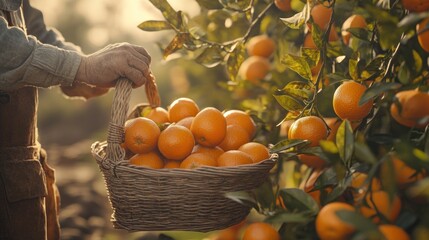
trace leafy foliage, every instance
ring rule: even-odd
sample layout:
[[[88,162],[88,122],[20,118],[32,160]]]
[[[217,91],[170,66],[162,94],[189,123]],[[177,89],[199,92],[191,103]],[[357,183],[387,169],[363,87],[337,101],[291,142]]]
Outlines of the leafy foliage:
[[[149,21],[141,23],[138,27],[147,31],[166,30],[173,31],[175,35],[167,46],[163,47],[164,58],[178,52],[182,57],[190,58],[209,68],[223,66],[229,79],[217,83],[233,95],[240,91],[247,93],[240,100],[240,107],[251,112],[259,128],[257,140],[272,145],[271,152],[279,155],[277,167],[272,173],[270,184],[250,192],[229,193],[228,197],[253,208],[267,217],[266,221],[282,224],[279,232],[289,239],[315,239],[314,220],[320,208],[329,202],[341,200],[356,206],[357,212],[339,212],[338,217],[356,227],[355,237],[379,235],[376,224],[359,214],[360,207],[369,205],[364,201],[355,199],[356,191],[367,193],[371,191],[371,187],[357,189],[352,185],[354,172],[362,172],[367,174],[365,186],[371,185],[372,179],[379,179],[385,191],[392,195],[401,195],[404,209],[399,218],[418,219],[417,224],[402,224],[409,233],[428,228],[429,222],[425,215],[429,214],[428,207],[419,208],[429,201],[428,179],[424,178],[407,189],[396,186],[394,171],[388,176],[380,171],[392,157],[396,156],[418,173],[426,174],[429,169],[429,147],[428,128],[407,128],[395,121],[390,114],[390,106],[398,101],[394,96],[399,91],[414,89],[427,92],[429,75],[428,55],[419,44],[415,27],[422,19],[429,17],[429,13],[411,13],[404,9],[400,1],[381,0],[361,1],[338,0],[322,1],[291,1],[292,10],[284,12],[280,10],[270,0],[252,0],[242,1],[222,0],[216,1],[198,0],[201,10],[200,15],[190,18],[182,12],[174,10],[166,0],[150,0],[162,13],[166,21]],[[374,100],[370,114],[358,122],[351,122],[346,119],[342,120],[337,129],[331,129],[335,134],[332,138],[321,141],[319,147],[310,147],[307,140],[292,140],[281,134],[279,126],[288,121],[309,115],[320,116],[325,122],[329,118],[336,118],[332,105],[332,97],[336,88],[345,80],[353,80],[369,87],[359,100],[359,105]],[[270,73],[257,84],[247,81],[239,73],[241,64],[250,56],[246,49],[250,38],[264,33],[276,42],[276,51],[268,58],[271,65]],[[313,184],[313,190],[309,191],[303,186],[313,171],[309,168],[293,169],[301,176],[302,186],[293,188],[285,188],[281,181],[283,172],[282,163],[297,160],[299,153],[318,156],[327,162],[327,166]],[[311,11],[315,4],[323,4],[334,12],[325,29],[318,26],[311,15]],[[361,14],[368,23],[366,28],[352,27],[346,30],[340,28],[351,14]],[[319,201],[321,205],[310,195],[311,191],[330,188],[328,194],[321,194]],[[311,31],[314,47],[303,47],[306,35]],[[346,43],[341,35],[346,32],[351,33],[350,42]],[[275,203],[280,198],[285,207]],[[331,39],[331,28],[336,38]]]

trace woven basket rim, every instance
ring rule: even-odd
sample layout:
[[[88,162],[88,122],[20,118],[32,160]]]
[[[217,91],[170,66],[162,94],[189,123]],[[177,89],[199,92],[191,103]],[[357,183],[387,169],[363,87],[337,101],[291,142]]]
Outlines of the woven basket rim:
[[[130,168],[138,170],[144,170],[148,172],[158,173],[162,172],[167,173],[182,172],[180,173],[187,172],[202,172],[206,173],[211,171],[215,172],[219,170],[232,170],[230,171],[239,170],[245,168],[258,168],[262,165],[274,165],[278,160],[278,154],[271,154],[270,158],[261,161],[256,163],[234,166],[215,167],[211,166],[204,166],[192,169],[176,168],[167,168],[155,169],[137,165],[130,165],[127,159],[125,159],[116,163],[114,166],[124,168],[122,167]],[[103,158],[100,154],[107,146],[107,141],[97,141],[92,144],[91,148],[91,152],[97,161],[100,163],[107,160]]]

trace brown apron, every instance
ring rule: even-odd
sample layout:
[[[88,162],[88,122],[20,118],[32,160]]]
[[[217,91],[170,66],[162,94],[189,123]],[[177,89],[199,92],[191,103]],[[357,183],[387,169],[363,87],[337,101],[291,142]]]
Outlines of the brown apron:
[[[60,239],[60,231],[58,219],[59,201],[59,195],[55,183],[54,170],[47,165],[46,158],[46,153],[37,142],[37,109],[38,99],[37,88],[31,87],[26,87],[11,91],[0,91],[0,239]],[[26,31],[21,8],[17,11],[9,12],[0,10],[0,16],[4,16],[10,25],[17,26]]]

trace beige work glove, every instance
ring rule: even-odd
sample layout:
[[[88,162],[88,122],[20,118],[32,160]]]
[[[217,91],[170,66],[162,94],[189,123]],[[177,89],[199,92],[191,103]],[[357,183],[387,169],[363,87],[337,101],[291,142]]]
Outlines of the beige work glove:
[[[114,87],[118,79],[123,77],[129,79],[133,84],[134,88],[142,86],[150,76],[150,67],[151,58],[147,51],[142,47],[125,43],[110,45],[90,55],[83,57],[75,78],[75,83],[82,83],[97,87],[106,88]]]

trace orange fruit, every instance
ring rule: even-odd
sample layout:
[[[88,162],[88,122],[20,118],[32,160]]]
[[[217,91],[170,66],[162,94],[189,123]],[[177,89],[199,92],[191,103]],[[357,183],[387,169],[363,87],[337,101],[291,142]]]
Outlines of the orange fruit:
[[[203,153],[207,156],[213,158],[215,161],[223,152],[224,154],[224,150],[221,150],[223,149],[217,146],[213,147],[205,147],[197,144],[194,148],[192,153]]]
[[[400,110],[397,103],[393,103],[390,108],[390,112],[392,117],[400,124],[409,127],[424,128],[429,122],[427,119],[423,122],[418,122],[422,119],[429,116],[429,94],[425,92],[421,92],[417,90],[409,90],[398,92],[395,96],[401,108]]]
[[[218,166],[222,167],[223,166],[235,166],[247,164],[252,164],[253,162],[251,157],[247,154],[241,151],[237,150],[229,150],[220,155],[217,159]]]
[[[252,140],[256,132],[256,125],[252,118],[251,119],[250,115],[243,111],[239,110],[229,110],[223,113],[226,120],[227,125],[237,125],[245,129],[249,136]]]
[[[373,221],[376,223],[380,222],[380,218],[377,215],[377,213],[382,215],[391,222],[395,221],[399,215],[401,208],[401,201],[397,195],[394,196],[392,200],[389,198],[389,194],[384,191],[375,191],[367,194],[365,200],[369,207],[363,205],[360,209],[363,215],[368,218],[373,218]]]
[[[418,172],[414,169],[410,167],[404,162],[398,158],[394,157],[391,159],[393,166],[396,184],[397,183],[400,187],[404,187],[417,181],[424,178],[426,174],[423,172],[416,173]],[[382,167],[387,167],[387,165],[383,165]]]
[[[429,1],[425,0],[401,0],[402,4],[403,7],[411,12],[423,12],[429,10]]]
[[[244,233],[242,240],[280,240],[280,236],[276,229],[272,226],[269,224],[261,222],[251,223],[245,230]]]
[[[236,150],[242,145],[249,142],[250,138],[247,132],[241,127],[237,125],[227,125],[226,135],[222,142],[218,145],[219,147],[225,151],[232,150]]]
[[[379,230],[385,238],[387,240],[409,240],[411,239],[408,233],[403,229],[398,226],[389,224],[384,224],[379,226]]]
[[[256,142],[248,142],[239,147],[239,149],[238,150],[248,154],[251,157],[253,162],[256,163],[270,158],[270,153],[268,148],[264,145],[260,143]]]
[[[429,30],[425,30],[423,33],[423,28],[424,30],[426,25],[427,26],[429,22],[429,18],[427,18],[423,20],[418,24],[416,26],[416,30],[418,34],[417,36],[418,40],[419,43],[422,48],[423,49],[427,52],[429,52]],[[427,3],[429,7],[429,2],[427,2]],[[421,33],[419,32],[422,31]]]
[[[238,73],[238,74],[242,79],[247,80],[254,84],[259,84],[261,80],[265,78],[265,76],[269,73],[271,66],[269,60],[263,57],[257,56],[250,56],[250,57],[244,60],[240,66]]]
[[[305,35],[303,45],[304,49],[305,48],[317,49],[317,47],[312,37],[312,36],[311,32],[309,32]]]
[[[338,240],[347,239],[354,233],[355,229],[353,226],[343,221],[337,216],[336,212],[340,210],[350,211],[351,212],[355,211],[354,207],[346,203],[340,202],[332,202],[322,207],[318,214],[316,218],[316,231],[318,235],[321,240]]]
[[[329,22],[333,12],[332,8],[326,7],[325,5],[321,4],[317,4],[312,8],[310,13],[311,17],[313,20],[314,24],[315,24],[322,30],[326,30],[328,27]]]
[[[215,167],[218,165],[217,164],[216,160],[215,160],[206,154],[204,153],[193,153],[190,155],[181,162],[180,167],[180,168],[191,169],[192,169],[204,166],[210,166]]]
[[[226,135],[226,119],[220,111],[215,108],[211,107],[207,107],[202,110],[195,116],[190,129],[194,136],[197,143],[203,146],[209,147],[213,147],[218,145],[222,142]]]
[[[164,161],[163,161],[158,153],[154,151],[150,151],[152,152],[143,153],[134,155],[134,156],[129,159],[130,164],[147,167],[149,168],[160,169],[164,167]]]
[[[321,198],[322,192],[323,190],[326,194],[332,192],[333,188],[331,186],[327,186],[323,189],[318,190],[314,190],[315,185],[317,180],[323,173],[323,169],[315,169],[310,175],[309,177],[300,183],[299,188],[303,190],[307,193],[317,202],[320,207],[321,205]]]
[[[301,118],[300,118],[293,122],[289,130],[288,135],[288,139],[301,139],[310,141],[310,146],[314,147],[319,145],[319,141],[326,138],[328,134],[327,127],[321,118],[314,116],[306,116]]]
[[[127,121],[125,124],[125,135],[124,139],[125,145],[127,149],[136,154],[141,153],[146,153],[151,151],[155,149],[157,144],[160,133],[160,130],[158,126],[154,121],[147,118],[142,117],[138,117]]]
[[[368,115],[372,108],[373,100],[371,100],[362,105],[359,105],[359,102],[367,87],[354,81],[345,81],[335,90],[333,98],[333,107],[335,112],[339,118],[343,119],[347,119],[350,121],[357,121],[362,119]]]
[[[174,123],[179,121],[184,118],[194,116],[199,112],[199,108],[197,104],[192,99],[188,98],[178,98],[171,103],[168,108],[169,119],[171,123]]]
[[[348,45],[350,41],[351,33],[348,31],[347,30],[351,28],[366,28],[367,26],[367,24],[365,18],[361,15],[355,14],[346,19],[343,24],[341,29],[341,33],[343,40],[346,45]]]
[[[274,0],[274,3],[276,7],[280,10],[284,12],[288,12],[292,10],[291,5],[291,0]]]
[[[208,239],[212,240],[238,240],[238,232],[235,230],[228,228],[221,230],[215,233],[213,237]]]
[[[271,56],[275,49],[275,43],[271,38],[264,34],[265,35],[260,35],[252,37],[247,43],[246,46],[247,51],[250,57],[251,56],[258,56],[266,58],[268,58]]]
[[[179,161],[171,160],[167,160],[165,163],[164,168],[180,168],[180,166],[181,162]]]
[[[294,121],[292,120],[285,120],[287,121],[283,121],[280,126],[280,130],[279,135],[281,137],[287,137],[288,132],[290,128],[290,127]]]
[[[140,115],[143,117],[145,117],[152,120],[158,124],[166,123],[169,122],[169,118],[167,110],[161,107],[156,107],[154,108],[150,107],[146,107],[145,109],[144,107]]]
[[[189,155],[190,155],[192,151],[195,144],[195,141],[191,131],[185,127],[178,125],[170,125],[163,131],[161,133],[158,140],[158,148],[162,155],[166,158],[170,160],[181,160],[185,159]]]
[[[327,163],[327,162],[318,156],[309,154],[300,154],[299,153],[298,158],[300,161],[301,162],[307,166],[314,169],[320,169],[324,167]]]
[[[366,173],[360,172],[353,172],[350,186],[352,190],[353,199],[357,202],[361,201],[362,199],[365,195],[368,190],[373,191],[377,191],[381,190],[381,183],[379,179],[374,177],[372,178],[371,183],[368,182],[368,176]],[[371,189],[369,185],[370,183],[371,185]]]
[[[184,118],[177,122],[176,124],[179,125],[183,126],[189,129],[190,129],[190,127],[194,118],[195,117],[187,117],[185,118]]]

